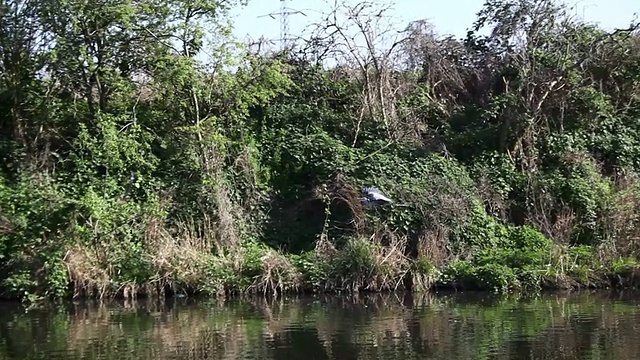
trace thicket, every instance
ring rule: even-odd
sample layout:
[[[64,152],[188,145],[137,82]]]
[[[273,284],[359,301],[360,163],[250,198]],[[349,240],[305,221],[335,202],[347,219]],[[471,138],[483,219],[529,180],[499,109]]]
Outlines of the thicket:
[[[441,37],[425,21],[413,22],[400,33],[389,27],[384,7],[368,2],[336,8],[308,35],[282,51],[265,50],[264,43],[244,44],[231,39],[227,11],[238,3],[210,0],[91,1],[4,0],[0,1],[0,284],[4,295],[30,298],[74,296],[153,295],[186,291],[221,295],[241,292],[426,290],[438,286],[499,290],[525,288],[633,285],[640,252],[640,179],[640,32],[636,24],[611,32],[568,16],[569,10],[550,0],[488,0],[465,38]],[[364,209],[358,199],[363,186],[378,186],[396,201],[393,206],[374,210]]]

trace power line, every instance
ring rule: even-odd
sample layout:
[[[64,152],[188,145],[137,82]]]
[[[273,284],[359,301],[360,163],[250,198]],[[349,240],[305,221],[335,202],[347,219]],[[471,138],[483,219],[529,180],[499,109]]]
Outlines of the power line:
[[[281,22],[280,32],[281,44],[281,50],[287,47],[288,43],[287,41],[289,33],[288,28],[288,16],[290,12],[287,7],[288,1],[286,0],[280,0],[281,4],[280,6]]]
[[[290,37],[289,36],[289,15],[300,14],[306,16],[306,14],[300,10],[293,9],[288,7],[288,0],[280,0],[280,12],[274,12],[264,15],[258,17],[263,17],[268,16],[274,19],[279,15],[280,23],[280,49],[282,50],[286,49],[289,44]]]

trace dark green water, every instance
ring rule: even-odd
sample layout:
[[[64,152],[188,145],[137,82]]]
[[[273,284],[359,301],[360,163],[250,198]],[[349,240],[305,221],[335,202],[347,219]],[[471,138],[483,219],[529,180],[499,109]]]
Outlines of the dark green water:
[[[638,293],[581,293],[572,295],[544,295],[533,298],[495,296],[463,293],[439,295],[377,295],[353,297],[326,297],[273,300],[254,299],[225,301],[179,299],[162,303],[150,301],[71,303],[26,312],[18,303],[0,303],[0,359],[310,359],[640,359],[640,298]]]

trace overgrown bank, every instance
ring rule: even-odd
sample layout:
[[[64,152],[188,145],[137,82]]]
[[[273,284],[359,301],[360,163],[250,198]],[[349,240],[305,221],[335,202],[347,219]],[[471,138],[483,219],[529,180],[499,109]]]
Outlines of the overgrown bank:
[[[341,5],[329,19],[289,51],[256,53],[229,40],[225,16],[229,2],[158,1],[155,7],[119,1],[91,4],[76,0],[64,2],[1,1],[0,66],[0,287],[5,296],[29,297],[83,295],[100,296],[148,294],[189,290],[213,294],[286,291],[425,290],[438,286],[499,290],[580,286],[633,286],[639,260],[640,154],[640,35],[637,26],[610,32],[570,18],[552,0],[487,1],[466,39],[438,37],[425,22],[411,23],[397,39],[384,30],[384,12],[374,4]],[[392,207],[374,210],[362,208],[359,188],[376,185],[396,200]],[[213,44],[205,43],[204,33],[215,34]],[[210,56],[204,64],[196,56],[204,52]],[[330,58],[337,66],[322,65]]]

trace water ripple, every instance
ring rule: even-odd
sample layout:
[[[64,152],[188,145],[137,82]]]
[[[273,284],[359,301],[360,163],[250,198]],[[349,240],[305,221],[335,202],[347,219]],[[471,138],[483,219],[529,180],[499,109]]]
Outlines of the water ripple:
[[[640,351],[640,343],[636,339],[640,333],[639,301],[636,293],[615,293],[581,292],[570,295],[549,294],[537,297],[495,296],[474,293],[428,294],[419,296],[391,294],[351,297],[316,297],[280,300],[251,299],[222,301],[183,299],[165,302],[149,301],[100,303],[95,302],[71,303],[25,313],[18,304],[0,302],[0,359],[140,359],[144,360],[179,359],[472,359],[636,359]]]

